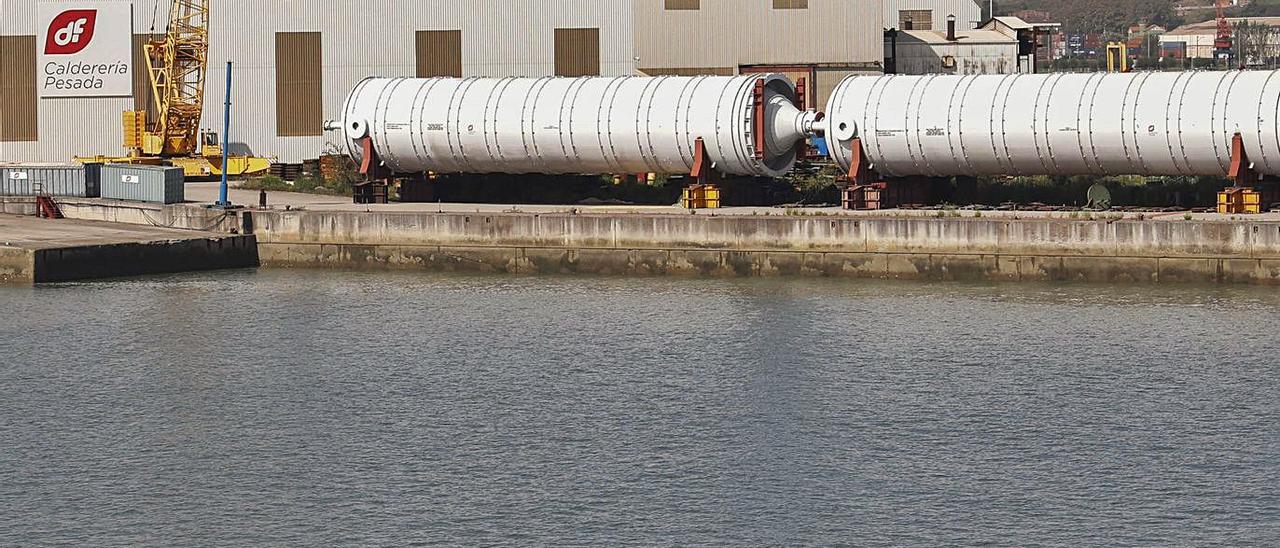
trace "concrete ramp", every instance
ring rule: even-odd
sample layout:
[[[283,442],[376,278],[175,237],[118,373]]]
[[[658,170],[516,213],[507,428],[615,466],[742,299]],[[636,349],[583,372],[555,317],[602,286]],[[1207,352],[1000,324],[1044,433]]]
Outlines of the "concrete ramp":
[[[0,283],[44,283],[164,273],[255,267],[259,264],[256,239],[252,236],[233,235],[158,227],[66,219],[50,220],[26,216],[0,215]]]

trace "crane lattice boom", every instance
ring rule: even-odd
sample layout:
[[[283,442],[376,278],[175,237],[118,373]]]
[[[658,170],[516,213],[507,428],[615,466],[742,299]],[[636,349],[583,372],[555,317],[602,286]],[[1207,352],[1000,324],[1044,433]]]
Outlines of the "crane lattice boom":
[[[146,44],[148,69],[158,116],[154,128],[148,128],[153,137],[148,144],[146,152],[163,156],[191,156],[198,144],[199,125],[202,113],[209,41],[208,34],[210,17],[209,0],[173,0],[165,38]]]

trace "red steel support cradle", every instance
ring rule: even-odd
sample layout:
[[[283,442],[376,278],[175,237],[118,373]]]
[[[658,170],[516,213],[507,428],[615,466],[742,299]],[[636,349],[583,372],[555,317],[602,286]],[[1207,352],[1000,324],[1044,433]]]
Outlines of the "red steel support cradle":
[[[391,173],[382,164],[370,136],[366,136],[359,141],[362,149],[362,160],[360,171],[365,177],[365,181],[356,185],[353,195],[353,202],[358,203],[387,203],[387,190],[390,185]]]
[[[879,180],[879,176],[871,167],[870,163],[867,159],[860,138],[854,138],[851,143],[850,167],[845,176],[847,180],[847,186],[843,192],[842,206],[846,209],[852,210],[873,209],[882,209],[887,205],[883,202],[889,185]]]
[[[376,178],[381,167],[381,163],[371,138],[366,136],[359,141],[362,148],[362,163],[360,167],[360,173],[365,175],[371,179]]]
[[[1232,142],[1231,163],[1228,173],[1228,177],[1233,181],[1235,188],[1251,187],[1258,182],[1259,178],[1257,172],[1253,169],[1252,164],[1247,155],[1242,136],[1239,132],[1233,136]]]
[[[685,187],[681,200],[682,206],[688,209],[712,209],[721,207],[720,189],[718,185],[721,179],[720,174],[716,171],[713,161],[709,156],[703,138],[699,137],[695,141],[695,160],[689,175],[693,182]]]
[[[694,163],[690,175],[696,182],[695,184],[705,185],[706,184],[716,184],[721,181],[719,173],[715,171],[713,162],[707,153],[704,139],[700,137],[695,140]]]
[[[878,183],[878,176],[871,168],[870,162],[866,158],[865,153],[860,138],[854,138],[851,143],[851,163],[847,175],[850,186],[863,185]]]

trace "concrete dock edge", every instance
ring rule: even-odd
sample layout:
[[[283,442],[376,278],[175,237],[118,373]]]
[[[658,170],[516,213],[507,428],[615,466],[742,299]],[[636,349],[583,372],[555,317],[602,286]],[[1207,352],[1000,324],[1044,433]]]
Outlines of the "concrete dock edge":
[[[664,215],[635,215],[294,212],[254,212],[254,224],[263,266],[416,269],[517,274],[595,274],[701,276],[805,276],[934,280],[1065,281],[1155,283],[1241,283],[1280,284],[1280,223],[1262,222],[997,219]]]

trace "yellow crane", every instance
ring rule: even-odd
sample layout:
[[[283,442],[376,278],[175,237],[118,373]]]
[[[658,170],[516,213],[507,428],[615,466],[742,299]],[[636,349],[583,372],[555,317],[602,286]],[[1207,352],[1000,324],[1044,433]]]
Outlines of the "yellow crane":
[[[216,132],[200,132],[199,125],[202,116],[209,47],[210,0],[172,0],[167,30],[163,38],[145,44],[147,68],[156,118],[149,121],[147,110],[124,111],[123,116],[124,147],[130,151],[127,157],[77,157],[82,162],[149,164],[166,164],[182,167],[188,177],[219,176],[223,173],[222,149]],[[273,159],[251,156],[229,156],[227,174],[232,175],[257,175],[268,171]]]

